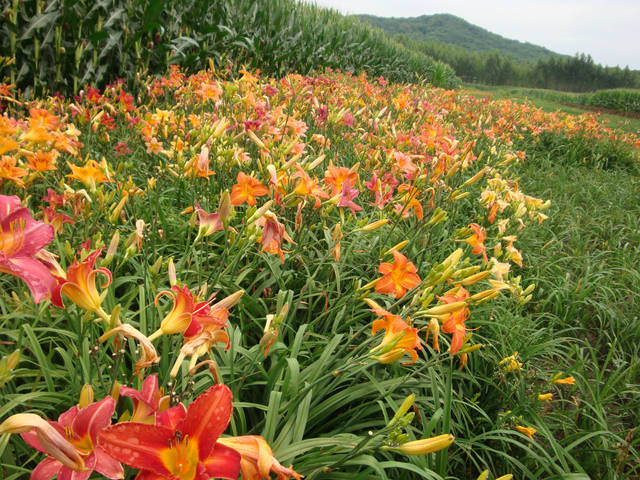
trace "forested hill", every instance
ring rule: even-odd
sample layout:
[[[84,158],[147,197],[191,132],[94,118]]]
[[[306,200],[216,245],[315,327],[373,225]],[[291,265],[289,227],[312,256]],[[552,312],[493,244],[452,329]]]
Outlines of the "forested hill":
[[[481,52],[492,52],[496,51],[517,61],[532,61],[560,55],[543,47],[505,38],[468,22],[463,19],[450,14],[436,14],[405,18],[386,18],[369,15],[355,15],[362,20],[384,30],[390,35],[405,35],[410,40],[425,42],[438,42],[456,45],[472,51]]]

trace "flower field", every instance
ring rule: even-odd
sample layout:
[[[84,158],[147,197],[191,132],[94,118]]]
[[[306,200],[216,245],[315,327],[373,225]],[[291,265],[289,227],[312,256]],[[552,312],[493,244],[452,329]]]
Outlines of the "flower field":
[[[290,74],[276,80],[245,69],[236,77],[212,67],[189,76],[174,66],[165,77],[149,77],[135,96],[119,81],[99,90],[88,87],[76,96],[23,100],[9,84],[0,84],[0,392],[0,454],[3,478],[65,479],[118,478],[199,480],[209,478],[348,479],[365,478],[631,478],[640,472],[634,429],[637,413],[622,413],[616,428],[583,430],[581,406],[603,392],[582,395],[589,378],[574,374],[567,337],[544,329],[546,314],[535,284],[549,284],[550,277],[536,276],[532,262],[554,240],[544,226],[554,218],[553,202],[528,193],[521,175],[543,152],[599,171],[637,169],[640,153],[639,137],[606,128],[593,115],[567,116],[508,101],[493,102],[459,92],[328,70],[312,76]],[[636,406],[639,395],[629,386],[627,401]],[[605,413],[616,402],[602,401]]]

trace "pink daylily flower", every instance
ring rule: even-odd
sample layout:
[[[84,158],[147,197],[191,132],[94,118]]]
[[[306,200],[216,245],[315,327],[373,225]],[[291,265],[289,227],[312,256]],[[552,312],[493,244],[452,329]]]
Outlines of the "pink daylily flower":
[[[48,268],[40,261],[34,257],[54,239],[54,227],[34,219],[28,209],[21,206],[21,200],[16,196],[8,196],[0,195],[0,272],[11,274],[25,281],[36,304],[52,296],[57,286],[57,281]]]
[[[124,478],[123,468],[119,462],[110,456],[96,443],[98,433],[110,425],[115,406],[115,402],[112,397],[108,396],[81,409],[76,405],[59,416],[58,421],[49,422],[67,441],[83,459],[85,465],[80,469],[59,462],[59,449],[41,442],[37,433],[33,431],[20,434],[25,442],[35,449],[47,454],[47,458],[38,464],[30,476],[30,480],[48,480],[56,474],[59,480],[87,480],[94,470],[110,479],[120,479]]]

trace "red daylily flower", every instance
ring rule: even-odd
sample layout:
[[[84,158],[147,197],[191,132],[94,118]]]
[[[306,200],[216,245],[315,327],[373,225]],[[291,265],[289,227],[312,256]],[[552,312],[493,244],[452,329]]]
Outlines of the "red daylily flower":
[[[50,296],[55,305],[60,305],[59,297],[56,293],[57,281],[45,264],[33,257],[54,239],[54,228],[46,223],[34,220],[27,208],[21,207],[20,199],[16,196],[8,196],[0,195],[0,272],[11,274],[25,281],[36,304]]]
[[[376,282],[375,291],[379,293],[394,295],[396,299],[401,298],[408,290],[418,286],[421,282],[421,278],[416,274],[417,270],[415,266],[412,262],[408,262],[406,257],[398,251],[393,250],[394,262],[393,264],[385,262],[381,263],[377,271],[384,275]]]
[[[132,422],[126,422],[111,426],[101,432],[98,437],[98,445],[116,459],[134,468],[139,469],[138,480],[207,480],[211,478],[237,479],[240,472],[240,454],[231,448],[216,442],[228,425],[232,412],[232,392],[224,385],[215,385],[201,395],[186,409],[180,405],[171,409],[174,414],[170,416],[170,421],[161,415],[157,425],[149,425]]]
[[[109,455],[96,443],[97,435],[111,423],[111,418],[116,404],[112,397],[108,396],[81,409],[76,405],[59,416],[58,421],[49,422],[66,440],[83,459],[84,467],[74,466],[61,463],[59,459],[60,446],[41,441],[42,437],[33,431],[20,434],[25,442],[35,449],[48,454],[47,458],[38,464],[31,474],[31,480],[47,480],[56,474],[59,480],[87,480],[94,470],[110,479],[121,479],[125,477],[121,464]]]

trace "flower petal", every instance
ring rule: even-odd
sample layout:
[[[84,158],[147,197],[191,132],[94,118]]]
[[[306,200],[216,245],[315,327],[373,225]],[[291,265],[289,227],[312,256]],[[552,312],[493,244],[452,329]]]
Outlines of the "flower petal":
[[[110,396],[106,396],[102,401],[92,403],[84,408],[80,409],[71,426],[73,432],[80,437],[89,436],[94,442],[97,434],[111,423],[111,417],[114,411],[115,405],[115,400]]]
[[[47,457],[37,465],[30,475],[30,480],[48,480],[55,475],[59,473],[61,468],[63,468],[62,464],[56,460],[50,457]]]
[[[96,447],[93,452],[96,459],[94,470],[110,479],[120,479],[124,478],[124,473],[122,465],[116,460],[109,455],[100,447]]]
[[[124,422],[106,428],[98,434],[98,444],[108,455],[121,462],[134,468],[145,470],[150,470],[160,475],[170,476],[169,472],[161,460],[160,456],[161,452],[169,448],[169,442],[174,440],[174,430],[166,427],[129,422]]]
[[[54,291],[57,286],[57,282],[47,267],[37,260],[30,257],[7,257],[4,253],[0,251],[0,272],[8,273],[18,277],[25,281],[30,291],[35,303],[38,303],[50,296]]]
[[[239,453],[235,450],[219,443],[216,443],[208,458],[203,461],[207,473],[210,477],[236,480],[240,472],[240,461],[241,457]]]
[[[197,439],[199,447],[199,457],[202,462],[209,456],[218,439],[229,423],[232,412],[232,393],[226,385],[214,385],[189,405],[185,419],[178,428],[184,435],[188,435],[192,438]]]

